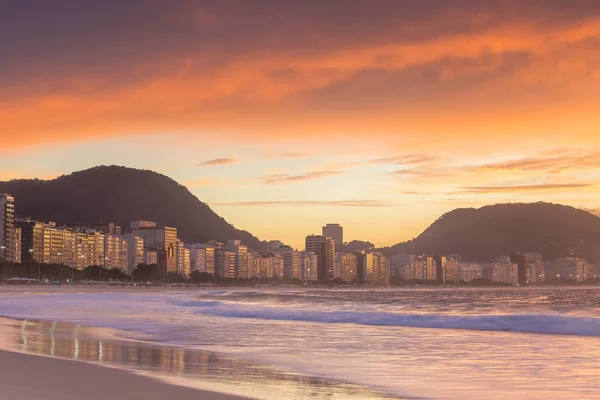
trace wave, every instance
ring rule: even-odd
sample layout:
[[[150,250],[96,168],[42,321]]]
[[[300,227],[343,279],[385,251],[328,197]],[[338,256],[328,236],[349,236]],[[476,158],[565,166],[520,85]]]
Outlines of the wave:
[[[273,307],[251,307],[215,301],[188,301],[177,304],[186,307],[193,307],[195,313],[220,317],[324,323],[336,323],[381,326],[439,329],[452,329],[486,331],[497,331],[527,333],[586,336],[600,336],[600,318],[583,317],[553,314],[515,314],[493,315],[458,315],[436,314],[409,314],[374,312],[346,311],[311,311],[295,309],[288,309],[284,310]]]

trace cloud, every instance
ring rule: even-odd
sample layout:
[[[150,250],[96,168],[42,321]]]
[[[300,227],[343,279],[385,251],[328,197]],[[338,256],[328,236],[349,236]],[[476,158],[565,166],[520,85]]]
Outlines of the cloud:
[[[474,169],[483,170],[529,171],[537,171],[549,173],[558,173],[570,169],[593,169],[600,168],[600,153],[594,153],[568,152],[563,151],[559,156],[547,157],[533,157],[516,159],[481,165]],[[550,154],[555,153],[553,150]]]
[[[218,158],[199,163],[197,166],[210,166],[225,165],[232,164],[237,162],[237,160],[232,158]]]
[[[317,207],[321,206],[326,207],[364,207],[369,208],[397,206],[399,204],[378,200],[345,200],[323,201],[301,200],[284,200],[280,201],[256,201],[234,202],[230,202],[212,203],[212,205],[223,206],[282,206],[305,207]]]
[[[598,121],[600,13],[596,2],[551,0],[519,2],[443,1],[377,1],[375,6],[363,1],[277,1],[267,7],[249,5],[243,1],[211,2],[147,2],[135,0],[114,8],[111,1],[90,3],[83,8],[75,1],[41,5],[34,10],[14,1],[0,11],[0,36],[13,38],[2,50],[0,85],[0,132],[11,132],[1,146],[14,148],[47,142],[88,140],[101,137],[170,132],[215,139],[255,140],[302,140],[306,137],[325,139],[362,140],[366,137],[416,141],[428,145],[468,138],[502,138],[507,147],[513,138],[549,136],[543,131],[553,130],[556,140],[596,140]],[[21,35],[23,25],[34,28]]]
[[[375,164],[386,164],[405,165],[428,164],[426,163],[436,162],[440,160],[440,158],[426,155],[403,155],[399,156],[396,156],[374,159],[369,160],[370,163]]]
[[[305,181],[340,175],[346,173],[343,171],[316,171],[298,175],[282,174],[273,174],[264,177],[256,178],[266,184],[276,185],[279,184],[292,183]]]
[[[575,189],[588,188],[594,186],[594,184],[586,183],[571,183],[567,184],[542,184],[526,185],[504,186],[486,186],[464,187],[459,188],[465,193],[490,193],[511,192],[534,191],[556,190],[569,189]]]

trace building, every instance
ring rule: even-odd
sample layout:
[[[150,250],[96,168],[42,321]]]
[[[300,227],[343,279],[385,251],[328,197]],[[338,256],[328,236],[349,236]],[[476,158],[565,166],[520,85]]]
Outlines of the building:
[[[336,253],[336,271],[338,271],[339,276],[335,277],[351,284],[357,280],[357,254],[341,253]]]
[[[208,243],[194,243],[189,246],[190,250],[190,255],[191,271],[198,271],[204,273],[215,274],[215,247]]]
[[[144,249],[153,250],[157,252],[157,263],[162,269],[164,273],[170,272],[174,273],[178,273],[178,262],[179,262],[177,249],[178,243],[177,232],[177,228],[167,227],[158,228],[154,222],[146,221],[135,221],[131,223],[133,235],[141,238],[144,242]]]
[[[491,281],[498,283],[502,283],[514,285],[518,285],[518,265],[513,263],[509,257],[499,257],[491,262]]]
[[[122,236],[127,248],[127,261],[126,266],[127,274],[131,275],[136,268],[138,264],[145,263],[144,254],[144,244],[143,239],[136,236],[132,234],[126,234]]]
[[[289,246],[282,246],[278,249],[277,253],[281,255],[283,259],[283,278],[293,278],[300,279],[300,252],[293,249]]]
[[[321,281],[332,280],[334,275],[335,253],[335,241],[330,237],[315,235],[306,236],[305,249],[307,252],[311,252],[317,255],[318,259],[318,280]]]
[[[228,250],[224,248],[216,248],[215,251],[215,268],[214,275],[224,278],[236,278],[236,253],[232,251]]]
[[[458,271],[459,263],[459,259],[451,257],[447,257],[446,261],[444,266],[443,279],[444,284],[455,284],[459,282]]]
[[[21,228],[15,228],[15,257],[14,262],[17,263],[21,263],[22,257],[22,251],[21,247],[22,243],[22,233]]]
[[[120,235],[112,234],[104,234],[104,268],[112,269],[116,268],[124,272],[128,271],[127,263],[128,257],[127,248],[127,244]]]
[[[77,245],[78,233],[72,230],[57,227],[55,222],[50,222],[42,226],[41,258],[34,260],[42,263],[67,265],[73,267],[77,267],[76,255]]]
[[[467,282],[471,281],[475,279],[482,279],[482,268],[481,264],[473,263],[461,262],[458,266],[458,280],[463,282]]]
[[[93,230],[76,232],[75,255],[74,266],[78,269],[84,269],[85,267],[94,265],[103,267],[106,266],[107,257],[105,257],[104,236],[103,234]]]
[[[518,284],[523,285],[527,284],[527,270],[528,266],[527,259],[527,255],[518,251],[514,252],[510,255],[510,260],[513,264],[517,264],[518,268]]]
[[[301,252],[300,267],[300,279],[307,281],[313,282],[318,280],[318,256],[314,253],[305,251]]]
[[[243,279],[249,279],[248,256],[248,247],[242,244],[240,240],[229,240],[225,246],[226,249],[233,251],[236,255],[236,272],[235,277]]]
[[[267,250],[270,251],[275,251],[279,249],[280,247],[284,246],[283,242],[282,242],[278,240],[272,240],[267,243]]]
[[[322,229],[322,236],[331,237],[334,241],[336,246],[340,246],[343,245],[343,227],[338,224],[326,224]]]
[[[144,249],[144,264],[151,265],[158,265],[158,255],[157,251],[153,250]]]
[[[2,259],[8,262],[16,262],[15,225],[14,202],[14,198],[8,194],[0,194],[0,247]]]

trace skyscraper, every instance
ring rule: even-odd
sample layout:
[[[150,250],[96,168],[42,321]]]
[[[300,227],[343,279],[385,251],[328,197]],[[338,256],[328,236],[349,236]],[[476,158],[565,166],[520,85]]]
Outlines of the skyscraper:
[[[327,225],[322,228],[322,235],[326,237],[330,237],[334,239],[336,247],[337,246],[341,246],[343,243],[343,227],[338,224],[325,224]]]
[[[318,280],[331,280],[334,278],[335,252],[335,242],[333,238],[324,236],[314,235],[310,235],[306,237],[305,247],[307,252],[312,252],[316,254],[318,259]]]
[[[15,251],[16,251],[15,238],[15,227],[14,204],[14,198],[8,194],[0,194],[0,256],[4,261],[11,262],[15,262],[16,258]]]

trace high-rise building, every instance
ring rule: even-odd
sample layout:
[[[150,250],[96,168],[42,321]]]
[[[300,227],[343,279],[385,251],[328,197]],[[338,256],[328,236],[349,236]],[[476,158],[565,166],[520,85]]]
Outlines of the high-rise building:
[[[21,228],[15,228],[15,258],[14,262],[17,263],[21,263],[22,257],[21,251],[22,237],[22,233]]]
[[[8,194],[0,194],[0,255],[6,262],[16,262],[15,229],[14,198]]]
[[[126,234],[122,235],[127,247],[127,274],[131,275],[137,266],[137,265],[145,262],[144,257],[144,244],[143,239],[132,234]]]
[[[333,238],[336,246],[341,246],[343,243],[343,227],[338,224],[326,224],[322,229],[322,236],[329,237]]]
[[[510,259],[513,264],[517,264],[518,268],[518,284],[523,285],[527,284],[527,270],[528,266],[527,259],[527,255],[518,251],[514,252],[510,255]]]
[[[283,259],[283,278],[293,278],[300,279],[300,252],[296,251],[290,246],[281,246],[276,252],[281,255]]]
[[[346,282],[351,283],[357,280],[357,254],[340,253],[336,253],[336,269],[339,275],[335,277],[341,279]]]
[[[166,227],[158,228],[155,223],[148,221],[135,221],[131,223],[132,229],[132,234],[143,239],[144,243],[144,249],[153,250],[157,252],[158,264],[165,273],[169,272],[178,273],[178,268],[177,243],[178,241],[176,228]]]
[[[225,246],[226,249],[233,251],[236,255],[236,277],[243,279],[249,279],[248,262],[248,247],[242,244],[240,240],[229,240]]]
[[[314,253],[305,251],[301,252],[300,267],[300,279],[307,281],[318,281],[318,256]]]
[[[208,243],[194,243],[189,246],[190,250],[190,255],[191,271],[198,271],[204,273],[215,274],[215,248],[212,244]]]
[[[318,280],[322,281],[327,280],[332,280],[334,274],[335,252],[335,241],[330,237],[315,235],[306,236],[305,250],[316,254],[318,258]]]
[[[216,248],[215,251],[215,275],[224,278],[236,278],[236,253],[232,251],[228,250],[224,248]]]
[[[127,271],[128,258],[127,249],[127,243],[124,241],[122,236],[114,234],[104,234],[104,267],[109,269],[116,268],[124,272]]]

